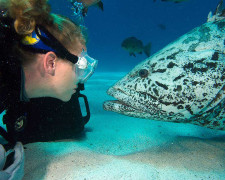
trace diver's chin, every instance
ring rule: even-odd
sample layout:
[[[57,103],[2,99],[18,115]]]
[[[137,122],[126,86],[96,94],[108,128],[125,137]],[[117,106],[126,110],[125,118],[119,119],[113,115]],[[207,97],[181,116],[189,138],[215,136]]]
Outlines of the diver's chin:
[[[67,102],[71,100],[73,94],[69,95],[67,95],[60,98],[59,99],[64,102]]]

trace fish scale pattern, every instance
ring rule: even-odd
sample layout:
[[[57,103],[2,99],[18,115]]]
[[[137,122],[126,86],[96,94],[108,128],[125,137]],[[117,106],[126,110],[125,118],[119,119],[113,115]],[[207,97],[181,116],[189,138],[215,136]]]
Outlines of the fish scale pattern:
[[[210,128],[223,130],[225,129],[224,110],[225,61],[225,18],[215,21],[210,21],[194,29],[168,45],[164,48],[136,66],[133,70],[109,89],[108,94],[119,100],[117,101],[110,101],[103,104],[106,110],[114,111],[125,115],[156,120],[177,122],[190,123]],[[123,107],[130,107],[126,109]]]

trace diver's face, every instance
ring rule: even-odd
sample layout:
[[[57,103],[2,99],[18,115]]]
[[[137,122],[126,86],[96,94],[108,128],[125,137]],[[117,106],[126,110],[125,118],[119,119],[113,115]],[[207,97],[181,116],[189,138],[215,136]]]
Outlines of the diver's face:
[[[55,84],[54,90],[55,89],[57,98],[65,102],[70,100],[72,95],[75,93],[78,86],[79,80],[78,82],[78,77],[76,77],[75,70],[75,64],[74,64],[69,61],[60,59],[57,61],[55,75],[56,79],[54,84]],[[74,55],[79,56],[84,48],[79,48],[76,52],[72,52]]]
[[[63,60],[58,60],[57,65],[56,63],[55,80],[55,84],[54,82],[55,88],[54,86],[55,92],[56,98],[57,98],[65,102],[70,100],[72,95],[75,93],[78,86],[78,82],[77,78],[75,74],[75,65],[70,62]]]

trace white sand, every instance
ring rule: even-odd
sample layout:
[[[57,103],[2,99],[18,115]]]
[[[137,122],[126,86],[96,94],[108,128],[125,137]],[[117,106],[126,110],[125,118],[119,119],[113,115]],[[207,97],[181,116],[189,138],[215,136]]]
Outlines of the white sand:
[[[88,97],[92,115],[90,121],[86,126],[86,135],[81,139],[61,141],[60,142],[34,143],[25,145],[26,149],[25,175],[24,180],[116,180],[120,179],[127,180],[183,180],[206,179],[225,180],[225,132],[216,131],[188,124],[179,124],[153,121],[144,119],[133,118],[110,112],[104,111],[102,107],[103,102],[112,98],[107,95],[106,91],[110,86],[124,75],[124,73],[96,73],[87,84],[84,94]]]

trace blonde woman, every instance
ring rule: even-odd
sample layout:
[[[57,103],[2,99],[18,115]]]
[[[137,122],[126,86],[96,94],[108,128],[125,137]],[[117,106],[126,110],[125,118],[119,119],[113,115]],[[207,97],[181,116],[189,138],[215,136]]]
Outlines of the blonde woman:
[[[71,96],[75,93],[79,83],[85,83],[93,73],[97,65],[97,61],[87,55],[86,48],[86,41],[81,28],[68,19],[59,15],[50,13],[50,7],[46,0],[0,0],[0,6],[1,10],[0,17],[0,49],[4,49],[0,56],[0,111],[6,110],[19,101],[29,101],[30,98],[45,97],[50,97],[59,99],[66,102],[70,100]],[[0,150],[2,159],[0,159],[0,168],[5,170],[0,172],[0,179],[8,179],[18,171],[17,179],[22,178],[23,160],[23,149],[21,143],[17,143],[14,147],[15,151],[14,159],[17,164],[13,163],[8,167],[4,167],[7,161],[4,153],[4,149],[1,145]],[[0,132],[7,140],[11,139],[5,135],[5,133],[1,128]]]

